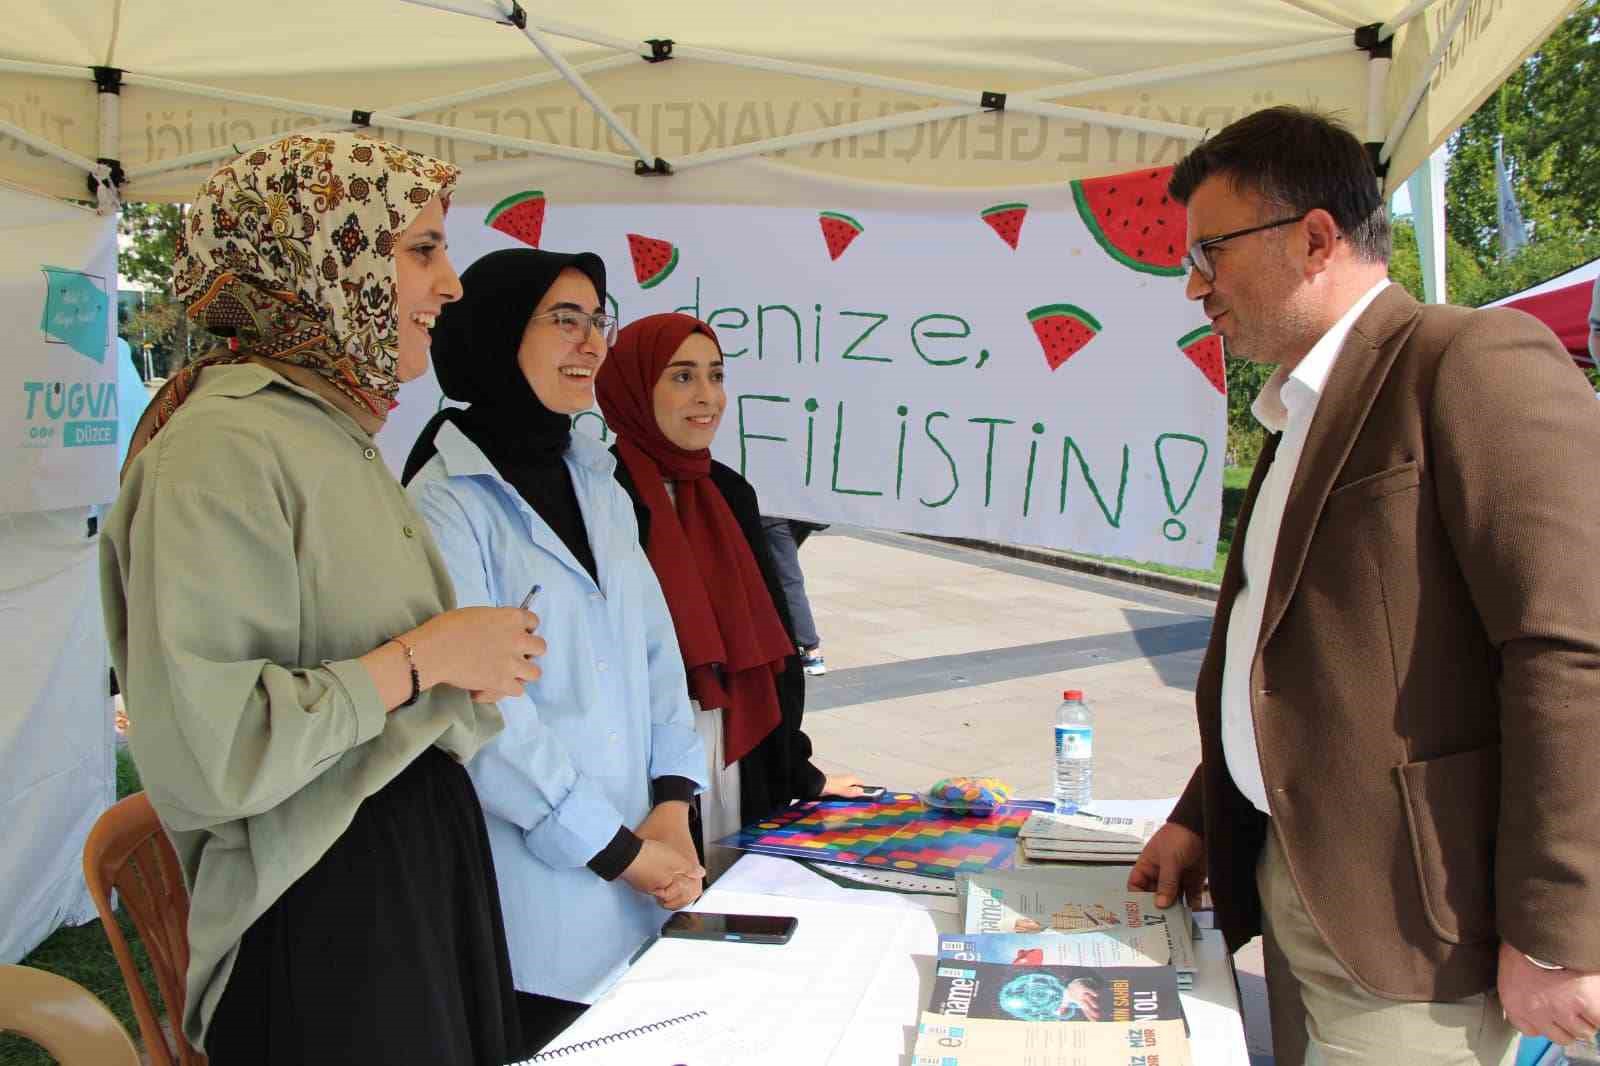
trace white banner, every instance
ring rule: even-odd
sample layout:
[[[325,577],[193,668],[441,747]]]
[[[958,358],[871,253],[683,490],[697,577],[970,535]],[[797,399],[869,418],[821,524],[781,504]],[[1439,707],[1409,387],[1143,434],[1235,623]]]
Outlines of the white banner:
[[[556,251],[593,250],[607,261],[612,308],[625,323],[654,312],[683,310],[717,329],[727,361],[728,407],[713,452],[753,481],[766,513],[864,526],[1039,545],[1210,569],[1218,529],[1226,402],[1221,387],[1220,340],[1204,335],[1205,316],[1185,299],[1175,263],[1182,249],[1182,211],[1163,206],[1165,172],[1145,172],[1090,183],[1077,200],[1068,185],[1008,205],[975,198],[969,206],[919,213],[699,205],[566,205],[527,197],[500,220],[501,227]],[[390,464],[398,466],[440,399],[431,375],[407,386],[382,438]],[[457,268],[517,240],[485,225],[486,207],[458,201],[449,214],[451,254]],[[599,414],[583,414],[578,427],[608,437]]]
[[[0,394],[7,398],[0,410],[0,513],[52,510],[105,502],[116,496],[118,416],[114,335],[117,277],[115,218],[74,212],[71,216],[35,225],[6,226],[0,260],[0,322],[6,326],[0,362]]]

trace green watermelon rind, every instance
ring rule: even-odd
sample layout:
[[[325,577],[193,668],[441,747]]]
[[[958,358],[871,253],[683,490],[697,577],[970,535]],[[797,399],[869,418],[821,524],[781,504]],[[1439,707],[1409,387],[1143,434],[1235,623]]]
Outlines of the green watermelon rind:
[[[858,234],[864,231],[864,226],[858,221],[852,217],[843,213],[828,211],[819,212],[819,218],[827,218],[845,222],[855,229]]]
[[[1090,233],[1103,250],[1117,261],[1132,269],[1157,276],[1178,277],[1184,276],[1185,272],[1181,266],[1163,267],[1142,262],[1128,255],[1119,248],[1102,229],[1093,209],[1089,204],[1081,181],[1074,180],[1071,184],[1074,200],[1081,217]]]
[[[665,265],[655,274],[639,283],[640,289],[650,289],[662,283],[675,269],[679,261],[679,250],[673,245],[670,257]]]
[[[998,204],[982,210],[979,215],[986,217],[1003,212],[1019,210],[1026,210],[1029,206],[1028,204],[1019,202]]]
[[[1060,316],[1073,318],[1092,328],[1097,334],[1104,330],[1098,319],[1087,311],[1075,305],[1067,304],[1051,304],[1036,308],[1026,313],[1030,323],[1035,323],[1042,319]]]
[[[1209,325],[1204,325],[1178,339],[1176,343],[1180,349],[1186,349],[1191,345],[1206,337],[1215,335],[1213,328]]]
[[[513,194],[503,199],[491,208],[485,218],[485,225],[492,226],[500,215],[521,203],[535,199],[545,199],[545,195],[540,189]]]

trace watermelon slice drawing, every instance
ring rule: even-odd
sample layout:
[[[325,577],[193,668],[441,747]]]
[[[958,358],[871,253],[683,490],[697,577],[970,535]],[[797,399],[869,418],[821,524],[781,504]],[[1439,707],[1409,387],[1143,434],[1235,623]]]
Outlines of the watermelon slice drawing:
[[[836,212],[824,211],[819,214],[819,222],[831,260],[837,260],[864,228],[857,220],[848,215]]]
[[[985,209],[980,213],[982,218],[1013,250],[1017,249],[1022,225],[1025,219],[1028,205],[1024,203],[1001,203]]]
[[[1181,263],[1185,250],[1186,209],[1172,200],[1166,189],[1173,170],[1171,166],[1071,182],[1078,212],[1096,241],[1114,259],[1135,270],[1162,276],[1183,276]]]
[[[485,219],[485,224],[533,248],[538,248],[546,211],[546,199],[543,191],[533,190],[515,194],[504,199],[491,208]]]
[[[1052,371],[1057,369],[1098,335],[1103,327],[1093,315],[1081,308],[1070,304],[1049,304],[1028,311],[1028,318],[1043,349],[1046,361]]]
[[[1177,345],[1186,357],[1200,370],[1215,389],[1225,397],[1227,393],[1223,358],[1224,354],[1222,338],[1215,334],[1211,326],[1207,324],[1179,338]]]
[[[679,252],[670,242],[636,234],[627,234],[636,278],[641,288],[648,289],[660,284],[673,272],[679,261]]]

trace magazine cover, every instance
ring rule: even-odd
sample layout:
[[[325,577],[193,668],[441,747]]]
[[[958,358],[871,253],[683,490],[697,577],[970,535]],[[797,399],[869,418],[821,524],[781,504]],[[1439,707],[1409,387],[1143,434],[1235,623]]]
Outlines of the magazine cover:
[[[1031,1022],[1129,1022],[1182,1021],[1183,1015],[1175,974],[1168,967],[1017,966],[983,962],[943,959],[937,964],[930,1010],[945,1017]]]
[[[958,896],[965,933],[1061,933],[1076,934],[1098,931],[1126,938],[1128,931],[1158,926],[1167,932],[1171,965],[1190,974],[1195,968],[1192,919],[1181,901],[1164,910],[1156,907],[1154,894],[1108,889],[1103,883],[1090,880],[1081,887],[1074,883],[1075,870],[1065,869],[1044,871],[1026,870],[977,874],[959,879]]]
[[[938,958],[995,963],[1016,966],[1060,965],[1096,967],[1123,967],[1164,966],[1170,964],[1170,949],[1165,927],[1151,926],[1123,931],[1122,935],[1094,932],[1071,936],[1058,936],[1038,934],[969,934],[940,936]]]

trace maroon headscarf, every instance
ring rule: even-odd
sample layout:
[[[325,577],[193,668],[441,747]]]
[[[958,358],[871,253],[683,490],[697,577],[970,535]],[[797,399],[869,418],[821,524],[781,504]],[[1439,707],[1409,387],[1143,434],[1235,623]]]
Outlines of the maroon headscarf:
[[[689,451],[672,444],[661,431],[654,414],[653,392],[669,362],[687,338],[697,332],[718,343],[709,325],[682,314],[656,314],[637,321],[623,329],[596,379],[597,401],[611,429],[619,435],[617,450],[651,516],[648,556],[666,597],[688,674],[690,692],[704,708],[723,709],[725,759],[729,765],[747,754],[782,721],[775,680],[795,648],[783,627],[749,543],[722,494],[710,480],[710,450]],[[676,507],[664,488],[663,479],[674,481]]]

